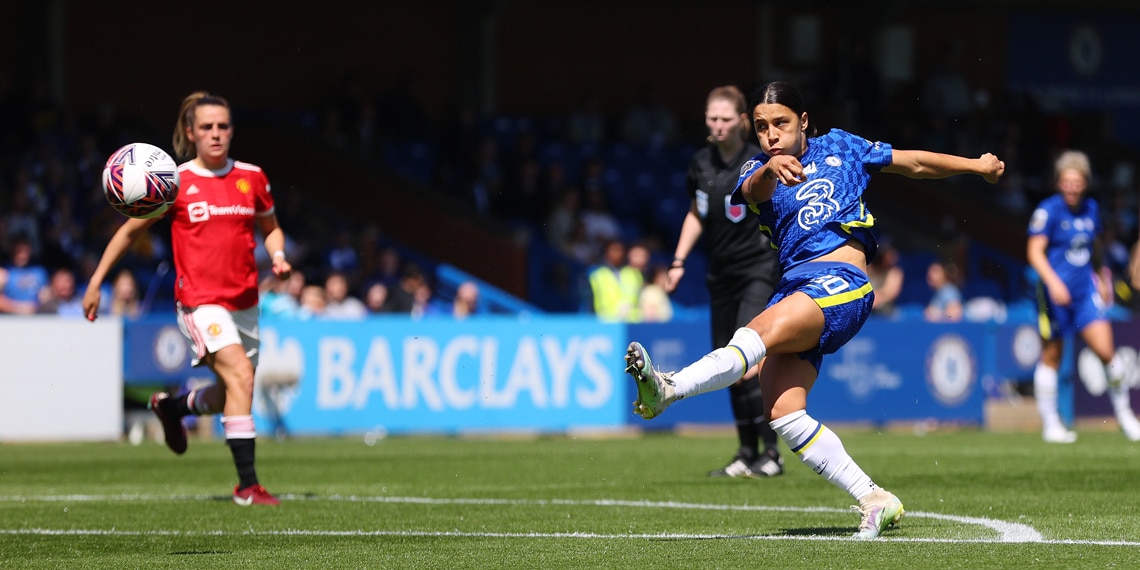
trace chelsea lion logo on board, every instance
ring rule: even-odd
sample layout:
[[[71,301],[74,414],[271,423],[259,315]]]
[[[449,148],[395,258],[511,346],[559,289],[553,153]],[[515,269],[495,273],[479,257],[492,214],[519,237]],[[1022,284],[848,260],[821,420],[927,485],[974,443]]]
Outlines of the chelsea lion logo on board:
[[[167,325],[161,328],[155,338],[153,346],[153,356],[160,369],[167,373],[171,373],[180,370],[186,365],[188,350],[187,344],[180,330],[174,326]]]
[[[955,334],[947,334],[936,338],[929,351],[927,361],[927,382],[934,397],[942,404],[953,407],[962,403],[969,397],[976,382],[977,369],[971,346],[963,337]]]
[[[1039,334],[1036,328],[1030,325],[1023,325],[1018,327],[1013,336],[1012,343],[1012,354],[1017,365],[1024,369],[1029,369],[1033,367],[1040,357],[1042,348]]]

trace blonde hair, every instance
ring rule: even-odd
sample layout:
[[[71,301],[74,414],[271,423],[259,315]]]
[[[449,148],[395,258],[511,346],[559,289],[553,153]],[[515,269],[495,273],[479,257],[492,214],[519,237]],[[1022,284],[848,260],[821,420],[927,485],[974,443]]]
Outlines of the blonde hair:
[[[211,94],[205,91],[197,91],[189,95],[183,100],[173,134],[173,149],[177,158],[181,160],[188,160],[196,158],[196,147],[188,138],[186,131],[193,126],[197,107],[204,105],[214,105],[229,108],[228,102],[225,98]]]
[[[1061,153],[1056,160],[1054,164],[1054,174],[1055,178],[1059,178],[1062,171],[1067,170],[1074,170],[1080,173],[1087,181],[1091,181],[1091,169],[1090,162],[1087,156],[1084,152],[1073,150],[1068,150]]]
[[[734,85],[724,85],[712,89],[708,95],[706,101],[706,106],[713,101],[718,100],[724,100],[731,103],[738,115],[748,115],[747,101],[742,91]],[[751,126],[747,120],[742,120],[740,127],[740,135],[742,140],[747,140],[751,132]]]

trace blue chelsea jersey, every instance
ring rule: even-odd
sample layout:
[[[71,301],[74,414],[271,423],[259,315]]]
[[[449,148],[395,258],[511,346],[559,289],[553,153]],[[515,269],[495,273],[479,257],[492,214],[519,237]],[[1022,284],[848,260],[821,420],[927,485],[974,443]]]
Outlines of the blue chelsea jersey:
[[[1041,202],[1032,214],[1028,230],[1028,236],[1044,235],[1048,240],[1045,252],[1050,265],[1071,292],[1090,291],[1093,287],[1092,246],[1101,229],[1098,204],[1093,198],[1084,198],[1075,209],[1068,208],[1060,194],[1054,194]]]
[[[863,194],[872,173],[892,163],[892,148],[889,144],[871,141],[838,129],[833,129],[827,134],[810,139],[800,161],[804,168],[805,181],[795,186],[786,186],[778,181],[771,200],[750,206],[759,216],[761,230],[768,235],[778,251],[781,268],[785,271],[835,250],[852,238],[864,244],[868,260],[873,259],[878,244],[870,229],[874,223],[874,218],[863,202]],[[733,203],[745,203],[740,186],[746,178],[766,163],[771,158],[761,152],[744,165],[732,196]]]

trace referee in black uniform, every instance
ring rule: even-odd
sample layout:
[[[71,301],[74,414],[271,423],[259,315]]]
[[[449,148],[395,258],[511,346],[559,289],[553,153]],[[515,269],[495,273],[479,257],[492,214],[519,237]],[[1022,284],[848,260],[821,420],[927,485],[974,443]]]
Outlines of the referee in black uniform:
[[[745,206],[728,204],[743,164],[762,150],[748,141],[753,137],[745,96],[736,86],[715,87],[708,96],[705,115],[709,144],[694,154],[689,165],[687,185],[692,199],[690,208],[683,222],[674,258],[668,273],[667,291],[672,292],[684,275],[686,259],[702,235],[709,259],[709,270],[706,280],[711,302],[712,347],[726,346],[737,329],[744,326],[764,309],[779,277],[776,250],[758,228],[758,217]],[[710,476],[749,477],[769,477],[783,474],[783,461],[777,446],[777,436],[768,424],[758,381],[758,367],[754,367],[729,390],[740,446],[732,460],[723,468],[710,472]]]

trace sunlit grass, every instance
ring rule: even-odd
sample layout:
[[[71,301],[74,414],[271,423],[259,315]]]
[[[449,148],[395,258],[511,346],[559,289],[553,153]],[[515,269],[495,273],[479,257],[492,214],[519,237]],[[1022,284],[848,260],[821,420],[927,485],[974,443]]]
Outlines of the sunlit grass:
[[[731,434],[687,436],[660,434],[607,439],[560,437],[526,439],[395,437],[368,446],[360,439],[261,440],[257,449],[261,482],[285,500],[281,507],[238,507],[228,501],[235,477],[227,448],[219,441],[193,441],[187,455],[177,458],[159,444],[6,444],[0,450],[0,566],[53,568],[264,567],[443,568],[597,568],[916,567],[1134,567],[1140,564],[1140,524],[1135,514],[1140,488],[1140,447],[1110,432],[1082,434],[1076,446],[1047,445],[1035,434],[991,434],[968,431],[919,435],[838,429],[848,450],[877,482],[900,495],[909,513],[898,528],[869,543],[848,540],[859,520],[848,496],[818,477],[789,454],[786,475],[768,480],[709,479],[705,473],[730,457],[735,444]]]

